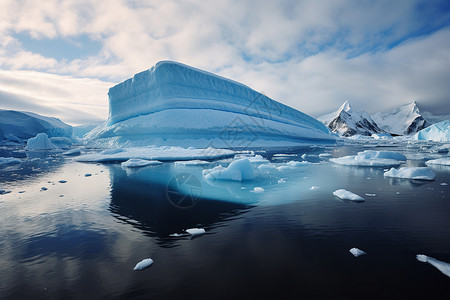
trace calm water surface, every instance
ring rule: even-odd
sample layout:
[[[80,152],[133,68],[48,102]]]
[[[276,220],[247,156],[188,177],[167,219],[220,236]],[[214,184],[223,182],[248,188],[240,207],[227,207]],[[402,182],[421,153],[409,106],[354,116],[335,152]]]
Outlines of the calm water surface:
[[[84,164],[52,153],[28,153],[3,149],[0,156],[23,157],[23,164],[0,169],[1,189],[10,193],[0,195],[0,299],[298,299],[448,299],[450,292],[450,279],[428,264],[417,262],[415,254],[424,254],[450,263],[450,168],[433,168],[437,180],[430,182],[389,179],[383,177],[383,168],[365,168],[338,166],[317,155],[326,151],[337,157],[361,151],[361,146],[339,146],[335,148],[296,149],[297,157],[272,157],[272,153],[261,153],[277,165],[290,160],[304,160],[299,156],[307,152],[306,160],[315,163],[281,171],[275,170],[261,172],[252,182],[206,182],[201,175],[202,170],[219,164],[226,165],[226,161],[213,162],[210,166],[176,166],[173,162],[132,170],[123,169],[119,164]],[[367,201],[360,203],[341,201],[333,196],[332,192],[342,187],[364,197]],[[196,238],[169,236],[194,227],[206,228],[206,235]],[[143,271],[132,271],[135,264],[148,256],[154,260],[154,265]],[[348,251],[356,246],[369,254],[355,258]],[[424,166],[424,159],[414,159],[405,164],[412,166]],[[252,193],[253,187],[264,187],[264,193]],[[417,154],[421,149],[410,149],[408,153]]]

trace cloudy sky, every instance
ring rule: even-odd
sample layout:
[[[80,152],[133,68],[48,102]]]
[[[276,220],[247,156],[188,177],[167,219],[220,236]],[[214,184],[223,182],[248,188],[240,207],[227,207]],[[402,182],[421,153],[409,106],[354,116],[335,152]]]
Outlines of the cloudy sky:
[[[107,118],[108,109],[107,89],[137,73],[149,68],[160,60],[176,60],[242,82],[274,99],[316,117],[336,109],[348,99],[354,108],[365,109],[370,113],[389,110],[395,106],[417,101],[420,107],[436,113],[450,113],[450,2],[446,0],[354,0],[293,1],[237,0],[204,1],[200,0],[66,0],[0,0],[0,108],[32,111],[42,114],[60,117],[65,122],[76,125]]]

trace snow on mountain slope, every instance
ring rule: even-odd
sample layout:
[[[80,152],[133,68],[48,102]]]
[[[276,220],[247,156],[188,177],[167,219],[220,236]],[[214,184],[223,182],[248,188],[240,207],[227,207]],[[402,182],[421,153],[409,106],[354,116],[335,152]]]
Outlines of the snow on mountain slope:
[[[0,109],[0,141],[5,141],[7,140],[17,142],[34,137],[39,133],[45,133],[50,137],[63,137],[72,138],[72,126],[69,125],[56,118],[39,115],[34,113]]]
[[[276,146],[323,142],[333,142],[334,138],[325,126],[310,116],[273,100],[240,83],[197,69],[175,62],[163,61],[146,71],[136,74],[131,78],[109,89],[109,117],[106,126],[96,128],[85,137],[100,147],[160,145],[233,148],[270,145]]]
[[[414,134],[426,127],[426,122],[420,113],[415,101],[414,101],[409,104],[398,107],[387,113],[376,113],[371,116],[373,120],[377,123],[379,127],[387,132],[394,134],[401,135],[407,135]]]
[[[352,109],[348,101],[345,101],[343,105],[335,112],[320,117],[317,119],[327,126],[334,132],[342,136],[351,136],[357,134],[368,136],[370,136],[375,133],[384,133],[384,131],[378,127],[376,123],[372,119],[368,113],[362,110],[357,111]]]

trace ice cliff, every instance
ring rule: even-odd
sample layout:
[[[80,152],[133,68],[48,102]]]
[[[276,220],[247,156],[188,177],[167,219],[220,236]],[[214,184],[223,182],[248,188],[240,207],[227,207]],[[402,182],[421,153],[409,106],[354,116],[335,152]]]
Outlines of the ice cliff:
[[[131,78],[109,89],[109,117],[106,125],[88,134],[86,138],[95,144],[104,147],[127,146],[163,145],[237,148],[242,147],[294,145],[308,143],[329,142],[334,140],[328,129],[315,119],[299,111],[273,100],[243,84],[179,63],[168,61],[161,61],[147,71],[136,74]]]

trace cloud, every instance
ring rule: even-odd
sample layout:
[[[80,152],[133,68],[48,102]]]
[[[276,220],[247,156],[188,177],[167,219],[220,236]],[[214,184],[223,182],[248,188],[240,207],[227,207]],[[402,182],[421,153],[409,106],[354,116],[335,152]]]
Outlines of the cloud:
[[[106,94],[100,96],[98,91],[112,82],[120,82],[164,59],[172,59],[243,82],[275,99],[316,116],[334,109],[347,99],[356,107],[364,108],[369,111],[386,110],[396,105],[404,104],[414,99],[428,107],[443,107],[448,95],[448,66],[450,10],[445,0],[379,1],[333,0],[328,1],[254,0],[203,1],[197,0],[164,1],[114,0],[69,1],[49,0],[44,3],[25,0],[3,0],[0,5],[0,67],[9,70],[31,70],[40,71],[38,78],[45,79],[44,73],[57,74],[66,79],[52,85],[50,94],[39,94],[47,83],[40,81],[36,90],[31,75],[22,81],[27,91],[18,92],[17,86],[3,84],[3,90],[15,88],[14,93],[43,99],[59,97],[61,106],[65,99],[70,103],[80,98],[105,100]],[[72,59],[58,59],[30,51],[20,42],[19,35],[26,34],[37,40],[51,39],[55,41],[84,36],[83,43],[95,42],[102,49],[86,56],[81,45],[79,56]],[[90,78],[100,88],[85,87]],[[99,47],[84,47],[91,50]]]

